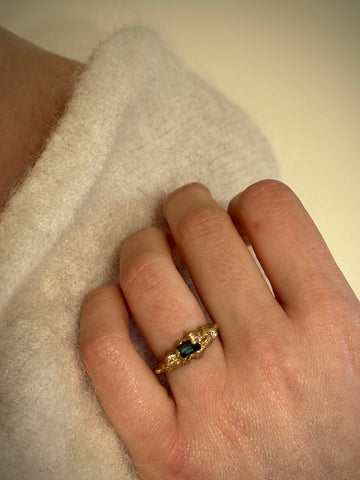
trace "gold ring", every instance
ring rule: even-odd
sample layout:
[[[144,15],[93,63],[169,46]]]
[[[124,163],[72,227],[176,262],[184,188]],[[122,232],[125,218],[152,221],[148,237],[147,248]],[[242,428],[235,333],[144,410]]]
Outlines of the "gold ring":
[[[157,365],[152,371],[157,374],[168,372],[181,367],[187,364],[192,360],[201,358],[203,355],[205,350],[213,341],[218,335],[218,325],[214,323],[211,323],[201,327],[194,331],[190,331],[177,345],[173,350],[166,352],[164,360]]]

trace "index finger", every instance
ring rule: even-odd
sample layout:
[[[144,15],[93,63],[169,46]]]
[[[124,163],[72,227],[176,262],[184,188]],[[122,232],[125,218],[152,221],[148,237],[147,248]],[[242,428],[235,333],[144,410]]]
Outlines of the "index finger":
[[[299,311],[310,310],[332,297],[336,298],[350,288],[336,264],[325,242],[310,216],[305,209],[299,199],[289,187],[278,181],[272,180],[264,180],[249,187],[230,202],[228,210],[234,222],[240,224],[245,231],[264,270],[271,283],[276,297],[285,310],[295,309]]]

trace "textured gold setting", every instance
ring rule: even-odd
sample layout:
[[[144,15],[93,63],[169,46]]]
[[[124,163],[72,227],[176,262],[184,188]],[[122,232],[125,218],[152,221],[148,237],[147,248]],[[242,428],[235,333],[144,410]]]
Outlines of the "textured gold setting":
[[[192,360],[201,358],[203,355],[205,350],[213,341],[218,335],[218,325],[214,323],[211,323],[201,327],[194,331],[190,331],[176,346],[173,350],[166,352],[164,360],[157,365],[152,371],[157,374],[168,372],[181,367],[187,364]],[[190,341],[193,347],[200,344],[197,350],[190,354],[185,358],[181,355],[179,347],[181,348],[182,344],[188,343]]]

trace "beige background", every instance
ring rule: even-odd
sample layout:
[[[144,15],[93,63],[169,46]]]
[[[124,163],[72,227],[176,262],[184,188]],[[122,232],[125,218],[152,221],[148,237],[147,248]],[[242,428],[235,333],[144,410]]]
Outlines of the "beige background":
[[[301,198],[318,225],[337,261],[356,293],[360,297],[360,224],[359,220],[360,200],[360,91],[360,0],[340,0],[216,0],[167,0],[117,0],[0,0],[0,23],[17,34],[57,53],[84,61],[98,42],[120,26],[132,24],[150,25],[161,34],[171,48],[181,56],[190,67],[247,110],[269,138],[279,162],[283,180],[291,186]]]

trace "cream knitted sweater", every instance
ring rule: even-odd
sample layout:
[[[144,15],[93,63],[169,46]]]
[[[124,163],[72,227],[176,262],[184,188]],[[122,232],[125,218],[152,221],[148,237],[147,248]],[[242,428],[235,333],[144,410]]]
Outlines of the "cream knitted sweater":
[[[67,110],[48,142],[47,147],[21,187],[12,198],[3,214],[0,228],[1,336],[0,352],[1,368],[1,457],[0,478],[5,479],[49,480],[80,479],[118,480],[138,477],[122,443],[103,414],[79,360],[77,341],[78,318],[83,299],[90,291],[104,284],[117,282],[119,250],[124,239],[138,229],[148,225],[164,226],[160,213],[160,205],[168,193],[183,184],[200,180],[210,188],[216,200],[225,207],[230,198],[251,183],[262,178],[277,176],[276,166],[266,140],[243,111],[187,69],[180,60],[167,50],[157,36],[146,28],[129,28],[119,32],[97,48],[77,84]],[[148,360],[150,355],[133,325],[133,338],[139,349]]]

